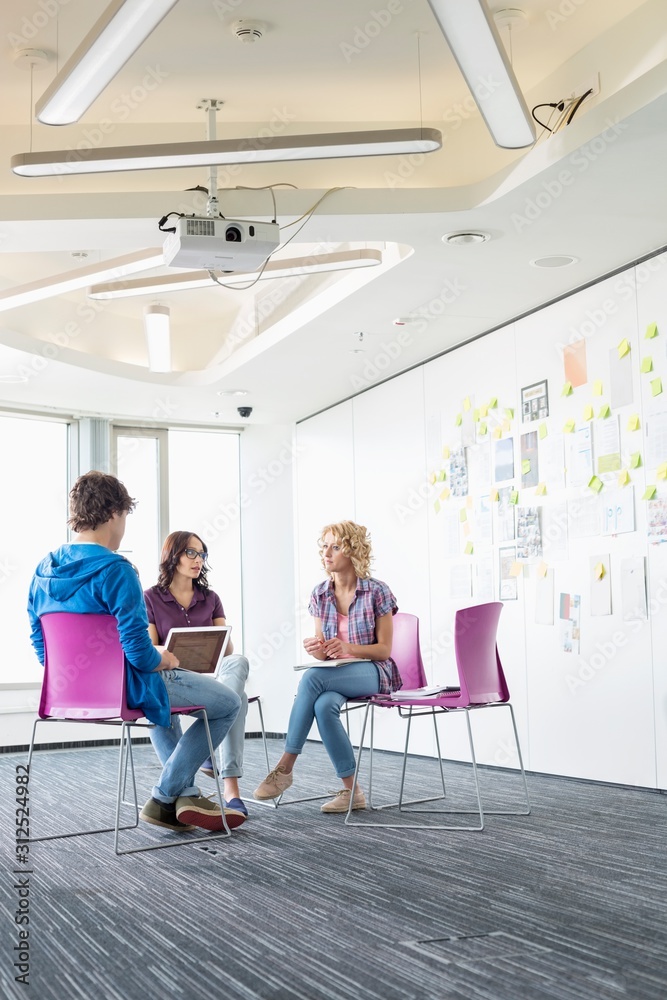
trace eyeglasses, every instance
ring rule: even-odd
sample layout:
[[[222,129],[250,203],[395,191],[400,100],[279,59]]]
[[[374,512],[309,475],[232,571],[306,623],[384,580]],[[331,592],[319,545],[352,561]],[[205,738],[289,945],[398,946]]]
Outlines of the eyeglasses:
[[[207,560],[207,553],[203,551],[199,551],[193,548],[185,548],[184,553],[189,559],[193,559],[200,558],[204,564]]]

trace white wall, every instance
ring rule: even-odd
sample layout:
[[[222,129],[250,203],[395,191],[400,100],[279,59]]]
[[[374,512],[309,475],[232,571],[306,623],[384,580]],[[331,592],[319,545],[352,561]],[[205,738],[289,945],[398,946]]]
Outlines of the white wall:
[[[493,540],[483,538],[477,516],[478,500],[498,486],[511,485],[518,493],[518,507],[539,507],[542,530],[552,543],[541,555],[518,561],[517,599],[504,602],[498,643],[514,704],[527,766],[537,771],[660,788],[667,786],[667,544],[648,544],[646,487],[653,484],[667,505],[667,479],[660,478],[656,465],[667,460],[667,437],[650,467],[646,431],[667,408],[667,301],[664,294],[667,255],[634,267],[299,424],[296,488],[297,589],[303,599],[323,574],[314,559],[303,555],[303,543],[325,522],[350,517],[370,528],[375,554],[374,574],[390,584],[402,610],[418,614],[428,677],[447,682],[457,679],[451,628],[456,608],[498,598],[498,519],[493,502]],[[634,491],[635,530],[610,535],[595,527],[581,538],[581,503],[597,495],[601,505],[610,503],[620,472],[595,470],[604,485],[599,495],[585,483],[573,484],[573,461],[566,458],[573,435],[565,432],[567,422],[592,428],[595,463],[604,432],[618,422],[622,471],[628,469],[631,481],[621,489],[625,506]],[[503,713],[480,713],[476,718],[481,761],[513,766]],[[633,620],[623,602],[621,560],[639,556],[647,560],[648,618]],[[478,418],[467,454],[469,473],[476,467],[467,497],[451,496],[451,449],[461,445],[466,418],[477,409]],[[539,438],[538,461],[545,494],[522,484],[521,437],[543,424],[547,435]],[[581,595],[581,648],[566,652],[561,635],[559,594]],[[549,416],[542,421],[522,422],[521,388],[545,380],[549,383]],[[565,396],[564,345],[585,340],[587,380]],[[493,462],[496,427],[504,440],[514,440],[515,475],[512,481],[496,483]],[[536,624],[537,588],[545,570],[554,577],[553,624]],[[591,604],[596,562],[602,562],[611,588],[611,614],[595,615]],[[400,749],[405,730],[394,712],[380,719],[378,745]],[[631,347],[620,368],[629,376],[632,398],[620,404],[612,386],[623,338]],[[464,729],[447,728],[445,755],[466,757]],[[567,465],[567,479],[547,473],[547,448],[562,449],[561,471]],[[488,560],[493,568],[493,596],[486,597],[480,572]],[[414,750],[431,754],[430,735],[424,732]],[[452,591],[452,579],[461,572],[470,591]],[[645,339],[647,324],[657,323],[658,337]],[[652,382],[661,376],[666,391],[654,395]],[[652,357],[653,371],[640,371],[645,356]],[[598,416],[605,403],[611,405],[608,419]],[[639,451],[642,463],[634,468],[630,457]],[[632,417],[639,416],[639,429],[631,430]],[[498,407],[482,411],[495,396]],[[569,517],[553,522],[563,509]]]

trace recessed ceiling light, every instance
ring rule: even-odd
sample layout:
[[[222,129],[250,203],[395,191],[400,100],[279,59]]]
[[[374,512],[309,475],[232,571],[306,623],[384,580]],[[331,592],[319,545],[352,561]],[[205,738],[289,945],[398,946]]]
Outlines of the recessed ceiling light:
[[[223,397],[241,397],[245,396],[249,394],[249,390],[239,389],[233,389],[229,390],[221,390],[217,391],[217,395]]]
[[[543,268],[554,268],[565,267],[578,262],[580,258],[570,255],[551,255],[534,259],[530,261],[531,266]]]
[[[14,384],[23,383],[28,381],[28,377],[14,374],[7,374],[5,375],[0,375],[0,383],[5,384]]]
[[[478,231],[462,231],[460,232],[455,232],[443,235],[442,241],[448,244],[459,246],[484,243],[488,241],[492,238],[489,233]]]

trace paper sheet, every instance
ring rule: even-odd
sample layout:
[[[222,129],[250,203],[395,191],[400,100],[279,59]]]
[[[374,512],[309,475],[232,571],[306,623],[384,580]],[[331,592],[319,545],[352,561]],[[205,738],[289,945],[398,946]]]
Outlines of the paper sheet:
[[[622,558],[621,563],[621,594],[623,619],[627,621],[644,620],[648,618],[646,578],[646,558],[641,556]]]
[[[611,578],[609,553],[598,555],[589,556],[590,586],[590,616],[602,616],[611,615],[612,611],[611,598]]]

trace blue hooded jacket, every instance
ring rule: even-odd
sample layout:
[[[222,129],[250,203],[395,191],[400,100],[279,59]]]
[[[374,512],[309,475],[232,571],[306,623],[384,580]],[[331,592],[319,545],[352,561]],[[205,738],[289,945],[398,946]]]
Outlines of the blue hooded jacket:
[[[169,698],[163,679],[155,669],[161,661],[161,654],[153,645],[148,634],[148,623],[142,589],[136,570],[126,558],[96,543],[70,543],[62,546],[45,557],[37,567],[30,586],[28,609],[31,626],[31,641],[42,665],[44,661],[44,644],[39,618],[45,613],[62,612],[109,614],[116,618],[126,664],[128,706],[142,710],[150,721],[162,726],[170,726]]]

